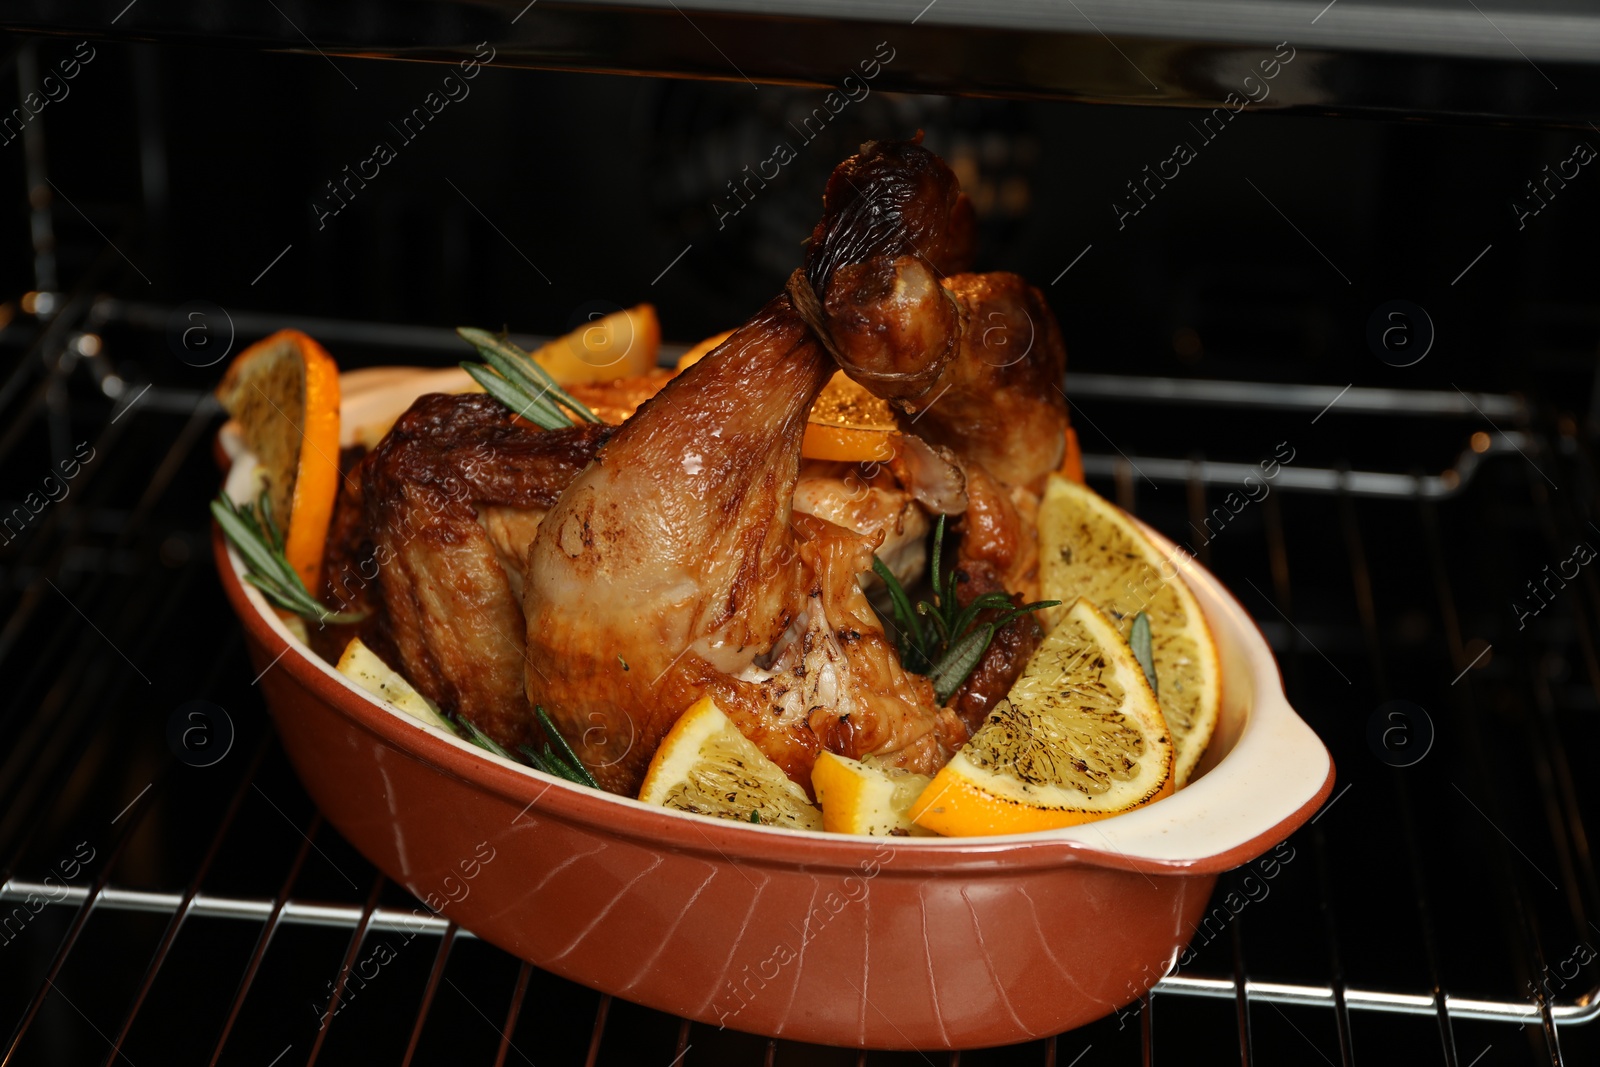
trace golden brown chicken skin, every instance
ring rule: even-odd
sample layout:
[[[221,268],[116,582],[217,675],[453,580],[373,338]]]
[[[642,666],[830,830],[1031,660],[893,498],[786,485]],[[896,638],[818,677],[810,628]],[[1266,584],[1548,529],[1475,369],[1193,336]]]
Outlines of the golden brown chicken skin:
[[[661,738],[695,698],[710,691],[748,737],[802,786],[821,746],[931,771],[966,737],[954,712],[936,706],[928,682],[904,671],[855,580],[881,541],[793,511],[802,437],[810,407],[835,368],[828,354],[842,346],[863,352],[857,366],[921,345],[910,375],[930,375],[925,339],[945,335],[952,354],[959,335],[959,308],[927,267],[921,303],[871,296],[881,263],[924,262],[909,250],[926,246],[942,269],[955,269],[971,258],[971,209],[943,162],[912,142],[869,145],[834,171],[806,265],[780,297],[641,407],[546,516],[529,557],[523,603],[527,627],[527,699],[546,708],[604,787],[634,793]],[[837,275],[869,294],[848,309],[853,313],[877,298],[877,319],[863,312],[825,333],[812,275],[825,284]],[[874,381],[890,394],[917,396],[897,367],[887,367]],[[851,198],[857,182],[870,188],[873,204]]]
[[[1007,627],[951,706],[937,707],[928,680],[906,672],[857,583],[888,527],[852,521],[850,530],[794,509],[801,440],[811,404],[837,364],[897,407],[922,463],[899,480],[915,499],[962,517],[957,557],[964,601],[993,587],[1015,593],[1029,586],[1031,534],[1013,489],[1059,464],[1066,412],[1053,385],[1064,361],[1058,332],[1039,294],[1011,275],[961,275],[972,255],[972,209],[946,166],[915,142],[868,144],[829,183],[823,220],[789,289],[705,358],[658,391],[661,374],[595,389],[579,398],[624,425],[546,432],[519,421],[486,396],[422,397],[360,469],[367,538],[373,543],[386,628],[402,667],[423,693],[509,746],[537,737],[531,708],[541,704],[605,789],[634,794],[661,738],[693,700],[709,692],[757,745],[804,786],[817,752],[825,749],[927,772],[937,770],[1011,681],[1038,639],[1032,620]]]
[[[858,154],[836,166],[825,189],[823,215],[809,240],[805,265],[791,277],[788,290],[803,315],[845,371],[877,395],[890,400],[910,399],[926,393],[955,352],[960,326],[958,306],[940,288],[941,277],[970,267],[973,245],[973,210],[953,172],[934,154],[921,146],[919,138],[905,142],[867,142]]]
[[[807,414],[834,367],[782,296],[644,404],[563,494],[540,527],[531,552],[523,601],[527,638],[526,699],[544,707],[604,788],[634,794],[662,735],[713,680],[730,678],[773,649],[801,609],[803,577],[788,522]],[[796,766],[816,744],[786,726],[771,730],[759,715],[741,715],[741,702],[728,710],[749,736],[780,764]]]
[[[520,577],[479,512],[510,516],[511,529],[530,539],[539,519],[613,431],[612,427],[592,424],[548,432],[520,420],[489,396],[428,394],[418,399],[357,470],[366,507],[365,534],[373,546],[371,557],[360,564],[359,577],[376,580],[387,637],[401,669],[419,690],[446,711],[465,718],[508,748],[533,741],[540,735],[524,692],[524,622],[512,582]]]
[[[1006,485],[1032,485],[1060,467],[1065,453],[1068,412],[1061,386],[1067,358],[1057,321],[1039,291],[1014,273],[957,274],[944,279],[941,288],[958,304],[960,327],[955,356],[944,364],[938,377],[925,393],[898,402],[902,424],[928,441],[949,447],[965,461],[979,463]]]
[[[1069,416],[1060,386],[1066,354],[1056,320],[1039,292],[1015,274],[962,274],[971,264],[972,216],[954,174],[936,155],[914,142],[870,142],[833,172],[824,194],[824,214],[809,242],[805,267],[790,278],[789,292],[845,373],[900,411],[904,428],[933,443],[948,446],[965,461],[978,462],[1008,485],[1029,485],[1061,465]]]

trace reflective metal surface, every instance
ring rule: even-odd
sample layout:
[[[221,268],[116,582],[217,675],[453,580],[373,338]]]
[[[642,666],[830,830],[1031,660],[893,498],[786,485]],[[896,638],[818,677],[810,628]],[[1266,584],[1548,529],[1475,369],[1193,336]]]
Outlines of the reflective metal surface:
[[[627,3],[429,2],[403,4],[376,0],[323,4],[134,3],[109,18],[106,6],[70,0],[40,0],[0,11],[0,28],[31,33],[229,45],[309,54],[450,62],[477,57],[498,65],[839,87],[846,94],[868,68],[874,89],[1210,108],[1234,104],[1255,110],[1539,123],[1583,127],[1600,96],[1600,12],[1579,4],[1520,5],[1320,2],[1109,0],[821,0],[767,4],[749,0],[648,1]]]

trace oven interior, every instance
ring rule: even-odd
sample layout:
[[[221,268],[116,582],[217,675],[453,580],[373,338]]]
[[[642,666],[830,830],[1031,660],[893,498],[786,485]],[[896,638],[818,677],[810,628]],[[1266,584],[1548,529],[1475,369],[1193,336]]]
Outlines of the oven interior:
[[[1597,325],[1592,248],[1600,208],[1579,159],[1600,134],[1516,90],[1534,77],[1510,58],[1489,104],[1385,109],[1369,102],[1249,109],[1223,124],[1206,108],[910,92],[911,74],[850,101],[809,141],[795,134],[828,92],[762,55],[756,77],[675,78],[487,67],[413,139],[383,130],[437,88],[448,67],[326,53],[220,26],[122,35],[86,27],[67,6],[5,36],[0,101],[7,110],[76,53],[79,72],[0,149],[0,183],[14,206],[0,220],[0,511],[31,516],[0,534],[0,1017],[6,1063],[1056,1064],[1437,1062],[1465,1066],[1595,1062],[1600,900],[1586,825],[1597,809],[1600,583],[1577,547],[1600,545],[1596,523]],[[1252,864],[1220,880],[1196,958],[1124,1012],[1043,1042],[959,1053],[867,1053],[775,1042],[677,1019],[562,982],[435,918],[418,934],[400,925],[415,905],[320,820],[278,747],[209,558],[220,356],[285,325],[307,329],[347,367],[456,360],[451,327],[469,323],[553,336],[595,308],[655,303],[670,339],[687,344],[742,321],[791,270],[828,170],[863,140],[920,131],[961,174],[981,213],[981,269],[1014,269],[1045,290],[1067,338],[1071,408],[1092,485],[1196,553],[1256,617],[1280,659],[1290,700],[1330,747],[1340,777],[1327,806],[1289,841],[1270,877]],[[209,767],[179,760],[170,734],[197,705],[231,741]],[[400,148],[375,177],[329,192],[385,138]],[[799,149],[772,179],[731,189],[787,140]],[[351,965],[387,939],[395,958],[372,980],[352,978]],[[1581,93],[1582,66],[1546,66]],[[1195,149],[1173,176],[1175,143]],[[339,1012],[317,1028],[336,986]]]

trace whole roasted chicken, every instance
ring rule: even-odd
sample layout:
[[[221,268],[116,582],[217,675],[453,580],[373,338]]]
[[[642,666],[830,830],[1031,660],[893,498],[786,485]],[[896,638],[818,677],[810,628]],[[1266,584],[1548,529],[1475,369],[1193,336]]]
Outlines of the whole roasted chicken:
[[[509,746],[537,738],[533,708],[540,705],[605,789],[634,794],[661,739],[691,702],[708,692],[767,755],[804,786],[822,749],[928,773],[942,765],[1015,679],[1039,635],[1028,615],[1004,627],[961,691],[941,705],[926,677],[908,671],[860,583],[890,527],[854,521],[813,471],[796,508],[803,435],[813,401],[839,368],[896,408],[902,427],[896,456],[877,477],[888,497],[951,522],[962,603],[991,590],[1031,598],[1037,587],[1032,490],[1062,461],[1067,420],[1059,385],[1065,357],[1056,323],[1038,293],[1012,274],[967,274],[973,245],[972,209],[949,168],[915,141],[869,144],[835,170],[802,267],[776,297],[709,355],[669,381],[617,427],[541,432],[479,397],[423,397],[360,468],[359,490],[340,502],[352,542],[364,538],[402,561],[381,571],[378,601],[392,652],[422,692]]]

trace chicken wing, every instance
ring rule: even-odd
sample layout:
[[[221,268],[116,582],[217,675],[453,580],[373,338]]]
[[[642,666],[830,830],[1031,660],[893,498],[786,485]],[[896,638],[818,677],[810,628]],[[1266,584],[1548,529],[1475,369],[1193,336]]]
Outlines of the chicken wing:
[[[926,440],[949,447],[965,461],[979,463],[1002,482],[1013,486],[1036,485],[1045,475],[1060,468],[1065,452],[1068,412],[1062,387],[1066,358],[1058,323],[1039,291],[1016,274],[958,274],[942,279],[942,290],[958,304],[960,328],[956,352],[927,391],[897,403],[905,424]]]

